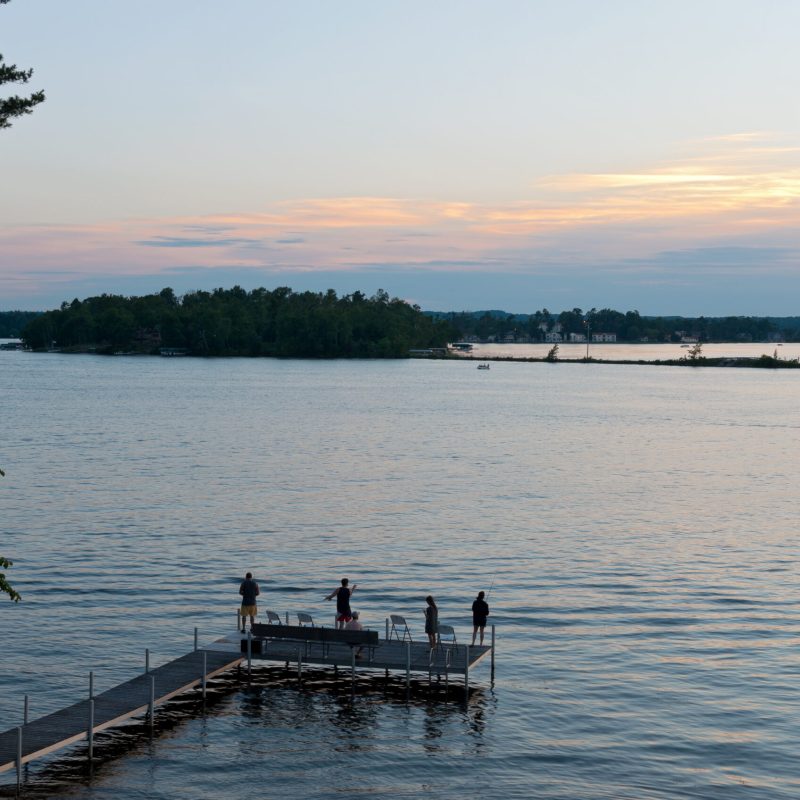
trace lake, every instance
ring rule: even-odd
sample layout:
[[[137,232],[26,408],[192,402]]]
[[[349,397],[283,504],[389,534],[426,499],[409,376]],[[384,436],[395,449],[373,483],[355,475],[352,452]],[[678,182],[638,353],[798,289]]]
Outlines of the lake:
[[[347,685],[313,680],[301,691],[278,670],[263,674],[250,687],[231,681],[205,714],[185,714],[153,742],[134,739],[131,750],[84,777],[79,748],[28,768],[31,796],[82,798],[350,797],[636,798],[796,799],[800,790],[796,759],[800,625],[797,512],[800,373],[787,371],[497,362],[488,372],[462,361],[319,361],[72,356],[2,351],[0,361],[3,432],[0,441],[0,552],[16,561],[9,574],[25,602],[1,602],[4,655],[0,669],[0,729],[19,724],[26,692],[35,718],[84,696],[90,669],[99,692],[143,669],[145,647],[157,665],[191,649],[194,625],[205,642],[232,628],[242,574],[251,569],[262,586],[260,606],[330,620],[334,609],[322,599],[345,576],[360,586],[352,601],[365,623],[382,631],[388,613],[404,614],[422,639],[424,595],[436,596],[442,621],[455,625],[461,642],[470,636],[470,605],[479,588],[487,591],[498,638],[496,682],[491,686],[487,663],[473,671],[471,702],[428,702],[362,687],[352,703]]]

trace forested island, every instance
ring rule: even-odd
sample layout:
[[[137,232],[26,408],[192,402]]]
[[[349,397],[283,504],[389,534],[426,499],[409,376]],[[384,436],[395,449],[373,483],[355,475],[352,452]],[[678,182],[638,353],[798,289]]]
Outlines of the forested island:
[[[199,356],[262,356],[328,358],[405,358],[413,348],[443,347],[458,335],[449,323],[424,314],[419,308],[380,290],[370,298],[359,292],[340,297],[332,289],[324,293],[294,292],[289,288],[245,290],[237,286],[230,289],[190,292],[179,298],[169,287],[159,293],[134,298],[110,294],[62,303],[60,308],[34,316],[20,332],[26,346],[34,350],[58,349],[63,352],[129,353],[156,354],[165,350]]]

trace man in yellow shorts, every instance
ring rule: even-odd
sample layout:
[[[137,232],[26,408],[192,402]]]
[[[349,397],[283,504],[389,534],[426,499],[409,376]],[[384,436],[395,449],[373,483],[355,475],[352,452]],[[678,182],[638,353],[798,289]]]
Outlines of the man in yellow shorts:
[[[256,597],[261,593],[257,582],[253,580],[251,572],[247,572],[245,577],[240,586],[239,593],[242,597],[242,602],[240,614],[242,627],[241,632],[245,634],[245,628],[246,616],[250,617],[251,628],[254,623],[257,612]]]

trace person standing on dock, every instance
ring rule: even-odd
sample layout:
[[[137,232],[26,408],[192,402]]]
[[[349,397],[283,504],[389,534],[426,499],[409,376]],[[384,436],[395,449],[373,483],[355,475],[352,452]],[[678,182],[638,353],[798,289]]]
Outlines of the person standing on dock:
[[[351,622],[353,615],[350,606],[350,598],[352,594],[357,588],[357,584],[353,585],[352,589],[348,588],[349,581],[346,577],[341,580],[341,585],[324,598],[329,602],[335,595],[337,599],[337,621],[339,629],[344,629],[345,623]]]
[[[240,586],[239,593],[242,597],[241,612],[241,632],[245,633],[246,616],[250,616],[251,629],[254,624],[257,613],[256,597],[260,594],[260,589],[257,583],[253,578],[251,572],[247,572],[245,577]]]
[[[425,609],[425,631],[428,636],[430,648],[433,649],[436,647],[436,639],[438,631],[438,608],[433,597],[429,595],[426,598],[427,605]]]
[[[480,631],[480,645],[484,644],[484,631],[489,613],[489,607],[485,599],[485,593],[481,590],[472,605],[473,621],[473,628],[472,641],[471,645],[474,646],[477,632]]]

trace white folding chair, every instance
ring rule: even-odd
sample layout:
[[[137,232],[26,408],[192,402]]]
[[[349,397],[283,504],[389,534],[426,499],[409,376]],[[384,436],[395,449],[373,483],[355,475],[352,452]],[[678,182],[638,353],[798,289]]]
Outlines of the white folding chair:
[[[437,629],[438,637],[438,646],[442,648],[451,648],[457,646],[457,638],[453,626],[447,625],[439,624]],[[446,641],[442,637],[448,637]]]
[[[312,618],[309,614],[301,612],[297,612],[298,623],[300,626],[309,625],[312,627],[315,627],[315,625]]]
[[[276,624],[281,625],[281,619],[279,615],[275,612],[271,610],[266,610],[267,622],[270,624]]]
[[[399,641],[403,642],[406,641],[406,636],[409,642],[413,640],[408,626],[404,617],[396,614],[391,614],[390,617],[391,625],[389,638],[391,639],[393,634]],[[402,632],[402,636],[401,638],[400,632]]]

